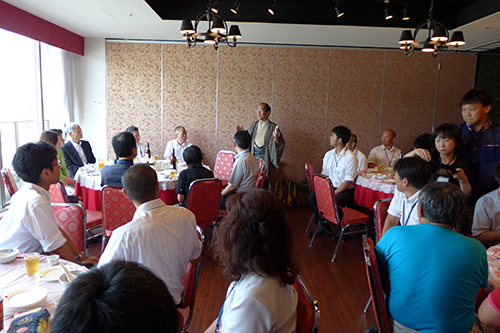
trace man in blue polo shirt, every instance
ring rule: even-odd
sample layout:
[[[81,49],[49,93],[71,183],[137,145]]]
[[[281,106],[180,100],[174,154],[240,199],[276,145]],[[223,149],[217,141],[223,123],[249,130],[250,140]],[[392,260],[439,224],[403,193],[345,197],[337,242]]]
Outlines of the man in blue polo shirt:
[[[117,159],[114,165],[104,166],[101,171],[101,186],[109,185],[116,186],[122,186],[122,182],[121,177],[126,170],[133,165],[133,161],[137,154],[136,141],[134,136],[132,133],[125,131],[126,132],[121,132],[114,136],[112,140],[112,145],[116,155]]]
[[[471,183],[475,185],[472,189],[472,193],[469,199],[469,205],[473,207],[477,200],[485,194],[495,190],[497,184],[493,176],[493,172],[496,164],[500,161],[500,128],[489,119],[488,114],[490,112],[492,100],[490,95],[485,90],[472,89],[465,94],[460,101],[461,110],[464,123],[459,125],[463,141],[461,152],[461,157],[469,159],[473,162],[473,178]]]

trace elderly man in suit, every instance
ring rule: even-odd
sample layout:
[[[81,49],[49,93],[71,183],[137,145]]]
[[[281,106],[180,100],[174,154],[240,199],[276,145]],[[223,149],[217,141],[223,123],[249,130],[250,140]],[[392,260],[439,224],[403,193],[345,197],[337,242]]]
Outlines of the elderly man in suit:
[[[63,151],[67,169],[70,173],[70,177],[73,178],[80,167],[87,164],[91,164],[97,162],[93,154],[92,149],[88,141],[82,140],[83,134],[81,128],[78,124],[74,123],[69,123],[65,129],[66,134],[70,136],[70,140],[61,148]]]

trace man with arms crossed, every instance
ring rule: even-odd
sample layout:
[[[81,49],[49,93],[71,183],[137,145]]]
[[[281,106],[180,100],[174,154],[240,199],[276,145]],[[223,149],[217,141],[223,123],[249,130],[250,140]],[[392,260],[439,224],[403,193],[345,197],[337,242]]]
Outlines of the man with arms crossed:
[[[132,221],[114,230],[109,242],[97,265],[100,267],[111,261],[119,259],[127,261],[137,262],[147,267],[166,284],[177,305],[181,304],[183,292],[181,281],[187,270],[189,261],[195,266],[201,259],[202,244],[197,235],[195,215],[188,210],[180,207],[168,206],[158,197],[160,191],[156,173],[150,166],[138,163],[125,171],[122,178],[124,195],[132,200],[137,209],[133,217]]]
[[[429,182],[431,175],[431,166],[425,161],[418,157],[408,157],[400,160],[395,164],[394,169],[395,172],[394,179],[396,183],[396,192],[390,204],[382,233],[382,235],[394,226],[401,225],[415,225],[419,224],[418,211],[417,207],[419,194],[420,189]]]
[[[274,193],[277,174],[277,170],[279,167],[279,163],[285,147],[285,141],[281,132],[276,124],[269,120],[269,116],[271,113],[271,107],[266,103],[260,103],[257,109],[257,114],[258,120],[250,125],[248,131],[251,137],[251,146],[250,150],[253,155],[265,162],[264,166],[267,171],[266,183],[263,188],[267,189],[267,182],[269,185],[269,189]],[[244,129],[242,125],[238,125],[236,130],[242,130]]]
[[[167,144],[164,154],[165,159],[169,160],[174,154],[176,158],[181,164],[185,164],[183,157],[183,153],[185,149],[192,145],[192,144],[187,141],[187,134],[186,129],[182,126],[177,126],[174,130],[175,136],[176,134],[176,139],[169,141]]]
[[[63,151],[67,169],[70,173],[70,177],[73,178],[80,167],[87,164],[91,164],[97,162],[93,154],[89,141],[81,140],[83,136],[83,133],[80,126],[75,123],[69,123],[65,129],[65,133],[70,136],[70,140],[61,148]]]
[[[357,175],[357,166],[358,162],[356,157],[350,150],[345,147],[345,143],[349,141],[351,136],[351,132],[346,126],[336,126],[332,131],[330,138],[330,145],[334,148],[325,154],[321,174],[329,177],[335,189],[335,195],[339,206],[344,207],[353,202],[354,198],[354,181]],[[309,196],[309,202],[315,216],[315,221],[317,225],[320,220],[320,216],[314,190]],[[321,225],[316,236],[333,236],[328,223],[324,226]],[[309,235],[312,236],[315,232],[310,232]]]
[[[33,252],[58,254],[63,259],[84,264],[93,264],[97,263],[97,258],[87,257],[81,253],[63,231],[58,228],[50,201],[49,186],[59,181],[60,173],[60,163],[58,159],[59,154],[53,145],[45,142],[26,144],[18,148],[12,162],[14,169],[19,177],[25,182],[20,190],[13,195],[8,211],[0,222],[0,248],[16,248],[23,253]]]
[[[390,229],[375,247],[381,275],[388,277],[387,307],[393,320],[393,333],[408,332],[408,328],[423,333],[451,332],[456,333],[468,333],[475,323],[475,301],[479,288],[485,288],[488,284],[488,266],[485,248],[478,241],[455,232],[452,229],[464,212],[466,205],[466,197],[455,184],[434,182],[423,187],[420,192],[419,203],[417,207],[420,224]]]
[[[249,149],[251,142],[251,136],[246,130],[238,130],[234,136],[233,144],[236,152],[235,160],[230,178],[229,178],[227,187],[221,192],[220,210],[226,210],[226,203],[230,195],[240,192],[242,192],[254,187],[259,173],[259,160],[250,153]]]
[[[383,132],[381,139],[382,144],[373,148],[370,152],[368,158],[368,167],[373,168],[379,165],[382,165],[386,167],[393,167],[400,158],[401,154],[401,150],[393,145],[396,135],[395,131],[388,129]]]

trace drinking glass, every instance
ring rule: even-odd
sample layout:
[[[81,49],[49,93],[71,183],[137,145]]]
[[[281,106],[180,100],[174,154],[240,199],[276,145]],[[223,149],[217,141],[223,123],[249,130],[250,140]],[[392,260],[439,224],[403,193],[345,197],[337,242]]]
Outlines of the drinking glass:
[[[158,161],[159,157],[158,155],[154,155],[154,160],[157,161]]]
[[[104,159],[99,159],[98,164],[99,162],[99,169],[102,169],[104,167],[105,163]]]
[[[174,170],[173,169],[170,173],[170,178],[174,178],[176,175],[176,171]]]
[[[40,257],[39,253],[33,252],[32,253],[28,253],[24,254],[24,260],[26,268],[27,274],[28,276],[32,276],[38,273],[39,273],[39,257]]]
[[[384,165],[378,165],[377,168],[378,168],[378,172],[381,173],[382,173],[385,167]]]

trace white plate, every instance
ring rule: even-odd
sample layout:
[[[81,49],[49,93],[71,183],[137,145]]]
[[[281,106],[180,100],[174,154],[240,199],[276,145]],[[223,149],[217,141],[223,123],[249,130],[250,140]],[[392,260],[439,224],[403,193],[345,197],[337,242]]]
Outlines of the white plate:
[[[58,265],[58,266],[51,267],[45,269],[40,272],[40,279],[48,281],[57,281],[60,275],[64,273],[62,267]]]
[[[17,255],[19,252],[19,250],[17,249],[1,249],[0,252],[0,263],[7,263],[11,262],[15,260]]]
[[[37,286],[30,286],[28,287],[23,287],[15,290],[9,293],[4,296],[4,310],[9,312],[30,309],[40,306],[45,304],[48,291],[45,288]]]

